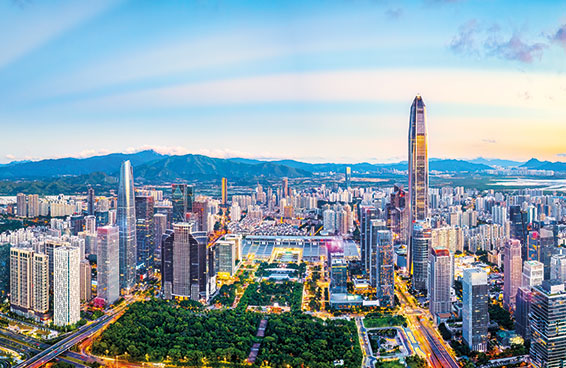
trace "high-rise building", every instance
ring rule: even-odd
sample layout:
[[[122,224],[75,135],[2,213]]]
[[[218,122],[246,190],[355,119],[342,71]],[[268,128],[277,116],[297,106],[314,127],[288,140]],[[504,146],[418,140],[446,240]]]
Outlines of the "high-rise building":
[[[407,237],[407,211],[405,211],[406,201],[406,194],[402,187],[403,186],[395,185],[393,191],[390,196],[390,200],[386,208],[387,226],[396,236],[398,243],[405,244]]]
[[[428,287],[429,303],[429,308],[432,315],[438,318],[448,318],[451,311],[451,256],[448,249],[436,249],[432,248],[430,256],[429,279]]]
[[[154,266],[155,240],[154,209],[154,198],[151,196],[135,196],[136,223],[137,257],[137,265],[140,275],[146,276],[150,276],[153,274]]]
[[[89,186],[87,190],[87,215],[92,216],[94,215],[95,211],[95,192],[93,188]]]
[[[531,287],[536,286],[542,284],[544,277],[544,266],[541,262],[535,261],[525,261],[523,265],[522,282],[522,287]]]
[[[92,297],[92,273],[90,263],[88,260],[84,259],[80,262],[80,301],[89,301]]]
[[[134,285],[136,280],[136,265],[137,251],[136,228],[135,195],[134,188],[133,169],[129,160],[122,163],[120,174],[120,179],[118,192],[117,211],[117,224],[119,228],[119,256],[120,286],[127,294]]]
[[[190,280],[191,262],[190,252],[191,248],[191,241],[192,223],[183,222],[173,224],[174,237],[173,246],[173,255],[172,259],[173,269],[173,278],[172,291],[173,295],[181,297],[191,297],[191,284]]]
[[[479,351],[483,352],[487,351],[489,315],[488,310],[489,299],[487,274],[484,270],[477,268],[469,268],[464,270],[463,277],[463,307],[462,311],[463,325],[463,339],[468,346],[473,351]]]
[[[17,213],[18,217],[26,217],[28,216],[27,211],[27,197],[26,195],[22,193],[18,193],[17,196]]]
[[[530,325],[529,317],[532,295],[531,287],[520,287],[517,291],[516,302],[516,306],[514,315],[515,321],[515,330],[517,334],[521,336],[525,340],[530,340]]]
[[[530,361],[534,368],[560,368],[566,366],[566,293],[564,283],[557,280],[545,280],[542,284],[533,288],[533,292],[530,313],[531,342],[530,353]]]
[[[334,233],[336,229],[336,225],[335,222],[336,216],[335,212],[331,209],[327,208],[329,209],[324,210],[323,213],[323,228],[325,232],[330,233]]]
[[[228,201],[227,186],[227,178],[222,178],[221,187],[221,200],[222,205],[226,205]]]
[[[412,240],[414,224],[418,221],[425,221],[428,216],[428,193],[429,183],[427,129],[426,120],[426,107],[420,95],[416,95],[411,107],[409,123],[408,156],[408,189],[409,199],[407,208],[409,219],[408,223],[409,229],[408,265],[410,269],[410,274],[414,275],[415,271],[415,264],[414,257],[415,253],[421,251],[416,249]],[[421,279],[416,283],[420,284]]]
[[[557,254],[552,256],[550,262],[550,279],[555,279],[559,280],[563,283],[566,283],[566,255]]]
[[[370,263],[369,258],[370,241],[371,225],[371,220],[377,219],[378,215],[377,207],[369,206],[359,206],[360,232],[360,239],[361,261],[364,269],[367,274],[369,274],[369,267]]]
[[[80,250],[76,247],[65,246],[54,249],[54,316],[53,320],[55,325],[60,326],[75,324],[80,320]]]
[[[167,215],[160,213],[156,213],[153,218],[154,224],[155,253],[154,258],[155,262],[153,266],[161,271],[162,244],[163,236],[167,229]]]
[[[169,229],[165,231],[162,236],[161,247],[161,265],[162,287],[162,292],[163,298],[167,299],[171,299],[173,294],[173,287],[174,277],[173,270],[174,248],[174,243],[175,235],[174,230]]]
[[[365,254],[367,257],[365,267],[369,277],[370,286],[377,288],[378,286],[378,267],[379,247],[382,237],[384,238],[384,242],[390,240],[391,236],[386,232],[388,232],[385,221],[377,219],[370,220],[368,240],[365,244],[369,247],[365,249]],[[381,233],[381,231],[385,231],[385,233]]]
[[[511,238],[519,240],[521,245],[521,258],[524,260],[528,260],[528,253],[527,230],[527,219],[526,212],[522,211],[520,206],[516,205],[509,207],[509,215],[511,224],[510,233]]]
[[[215,250],[217,255],[215,256],[217,267],[216,267],[218,276],[226,278],[233,276],[236,270],[237,252],[237,247],[238,245],[236,239],[228,239],[224,238],[216,242]]]
[[[348,165],[345,169],[345,188],[347,189],[351,187],[351,167],[349,166]]]
[[[10,251],[10,306],[12,311],[30,317],[36,317],[41,318],[46,315],[49,309],[49,292],[48,269],[48,258],[46,254],[34,252],[31,248],[17,248],[13,247]]]
[[[187,184],[172,184],[172,192],[171,196],[172,208],[172,222],[184,222],[186,219],[186,214],[192,212],[192,204],[193,200],[192,195],[192,186],[188,186]]]
[[[115,226],[105,226],[97,228],[98,237],[97,242],[98,246],[97,253],[97,297],[103,299],[107,304],[111,304],[118,300],[120,296],[119,260],[116,256],[119,251],[119,228]]]
[[[85,217],[85,229],[86,233],[91,234],[95,234],[96,232],[96,217],[92,215],[90,215]]]
[[[376,270],[377,288],[377,297],[381,307],[392,307],[395,305],[394,298],[394,250],[392,234],[390,230],[380,230],[378,233],[378,245]]]
[[[331,294],[347,294],[347,263],[344,258],[334,254],[331,258],[330,277],[331,275],[330,289]]]
[[[428,265],[428,259],[430,251],[431,233],[431,229],[427,221],[421,220],[417,220],[412,226],[413,231],[411,237],[411,243],[412,249],[411,253],[412,267],[412,287],[416,290],[423,291],[427,291]]]
[[[522,264],[521,251],[521,244],[519,240],[515,239],[511,239],[506,242],[504,250],[504,281],[503,300],[504,306],[508,309],[514,308],[516,299],[517,290],[521,285]]]
[[[282,187],[282,191],[281,196],[282,198],[286,198],[289,197],[289,191],[288,178],[284,177],[286,178],[283,178]]]

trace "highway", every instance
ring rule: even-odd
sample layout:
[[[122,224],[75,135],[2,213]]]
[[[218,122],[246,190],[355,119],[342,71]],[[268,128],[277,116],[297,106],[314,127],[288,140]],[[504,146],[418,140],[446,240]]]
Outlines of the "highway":
[[[406,288],[406,284],[401,282],[397,282],[396,293],[400,301],[410,329],[418,342],[418,345],[423,348],[427,359],[432,367],[453,368],[460,368],[459,364],[450,352],[444,341],[436,329],[429,321],[430,314],[425,310],[416,305],[413,297],[408,292]]]
[[[128,305],[137,299],[132,298],[116,308],[110,313],[101,317],[91,324],[83,326],[74,333],[55,344],[47,348],[31,358],[16,366],[16,368],[25,368],[23,367],[33,368],[40,367],[68,350],[75,345],[88,338],[94,335],[116,320],[125,310]],[[79,359],[84,359],[82,355],[78,354],[76,355],[80,357]]]

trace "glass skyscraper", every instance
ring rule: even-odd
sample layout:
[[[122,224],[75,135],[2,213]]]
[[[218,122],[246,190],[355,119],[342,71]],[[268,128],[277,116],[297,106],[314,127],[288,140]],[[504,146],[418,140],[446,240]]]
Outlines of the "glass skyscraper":
[[[119,260],[120,282],[120,287],[127,292],[134,286],[136,278],[136,264],[137,252],[136,229],[135,195],[134,190],[133,169],[130,161],[124,161],[121,166],[117,206],[117,222],[119,229]]]
[[[414,259],[413,254],[420,252],[413,243],[412,238],[412,228],[415,221],[426,220],[428,216],[428,189],[429,185],[428,168],[428,155],[427,138],[426,115],[426,107],[420,95],[417,95],[412,104],[410,114],[410,121],[408,147],[408,189],[409,199],[408,203],[409,217],[409,222],[408,235],[409,233],[408,265],[410,269],[410,273],[414,274]]]

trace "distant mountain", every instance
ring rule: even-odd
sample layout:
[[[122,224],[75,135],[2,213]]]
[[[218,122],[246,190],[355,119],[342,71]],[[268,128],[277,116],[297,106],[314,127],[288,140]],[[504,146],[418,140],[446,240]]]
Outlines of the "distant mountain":
[[[475,172],[492,169],[491,167],[483,164],[479,164],[473,163],[467,161],[451,159],[442,160],[434,161],[429,162],[429,170],[452,172]]]
[[[480,157],[472,160],[467,160],[468,162],[478,164],[482,164],[490,166],[507,167],[516,167],[520,166],[525,163],[522,162],[510,160],[498,159],[489,159]]]
[[[561,162],[541,161],[537,159],[533,158],[520,166],[526,168],[538,170],[550,170],[562,172],[566,172],[566,162]]]
[[[58,177],[72,175],[72,176],[89,174],[95,172],[104,172],[109,174],[116,173],[119,169],[122,162],[126,160],[130,160],[134,166],[161,159],[166,157],[152,150],[147,150],[132,154],[115,153],[107,155],[90,157],[81,159],[76,158],[49,159],[40,161],[24,162],[0,167],[0,179],[32,179]]]
[[[238,162],[238,160],[214,158],[200,155],[194,155],[190,154],[182,156],[170,156],[160,160],[140,165],[134,168],[134,175],[137,180],[142,180],[150,182],[163,182],[181,180],[201,180],[218,179],[222,177],[226,177],[230,179],[267,178],[290,177],[307,177],[312,175],[311,172],[275,163],[259,161],[251,163],[253,161],[242,162]]]

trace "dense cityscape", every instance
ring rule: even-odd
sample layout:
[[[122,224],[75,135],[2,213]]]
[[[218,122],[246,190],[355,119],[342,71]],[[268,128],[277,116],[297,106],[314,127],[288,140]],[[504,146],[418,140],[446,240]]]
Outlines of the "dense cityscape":
[[[0,333],[1,364],[20,367],[65,366],[152,366],[373,367],[508,367],[512,366],[561,367],[566,361],[566,204],[561,194],[541,188],[496,190],[459,186],[430,185],[426,108],[422,96],[416,96],[410,108],[407,170],[398,172],[394,180],[407,183],[390,186],[364,182],[364,174],[344,164],[343,172],[326,173],[320,185],[300,178],[261,179],[253,186],[232,185],[225,176],[213,185],[185,182],[136,185],[135,168],[129,160],[122,161],[115,189],[99,194],[96,185],[84,182],[84,193],[52,195],[22,193],[1,199],[2,227],[12,228],[1,233],[3,304]]]

